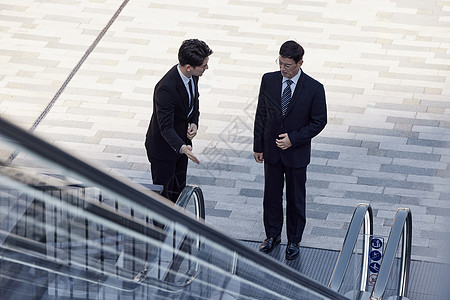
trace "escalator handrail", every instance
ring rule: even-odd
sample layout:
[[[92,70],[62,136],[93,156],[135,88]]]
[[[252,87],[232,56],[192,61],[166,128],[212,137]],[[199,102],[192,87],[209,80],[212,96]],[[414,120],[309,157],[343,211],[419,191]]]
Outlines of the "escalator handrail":
[[[183,213],[179,209],[175,209],[172,203],[167,199],[156,193],[149,190],[143,190],[141,186],[127,179],[108,174],[88,163],[62,150],[0,117],[0,135],[7,139],[18,147],[36,155],[42,159],[64,170],[71,175],[77,175],[89,184],[94,183],[98,188],[109,191],[151,211],[156,211],[165,218],[176,222],[220,246],[238,254],[249,261],[283,277],[285,280],[301,286],[306,286],[311,291],[319,295],[333,299],[347,299],[347,298],[319,283],[299,273],[290,267],[282,264],[270,256],[263,255],[256,251],[247,247],[238,241],[204,223],[197,220]]]
[[[198,218],[205,219],[205,206],[203,194],[201,189],[197,186],[185,185],[187,186],[183,189],[176,202],[176,206],[177,205],[185,209],[189,202],[189,201],[193,195],[194,197],[194,201],[195,201],[194,205],[196,206],[196,217]]]
[[[401,253],[401,266],[399,271],[398,296],[401,297],[406,297],[409,279],[409,274],[411,258],[412,228],[412,215],[410,209],[406,208],[398,208],[395,217],[381,263],[376,282],[373,289],[370,299],[382,299],[386,288],[395,259],[400,240],[403,239]]]
[[[373,234],[373,216],[370,204],[361,203],[356,206],[345,238],[329,284],[330,290],[339,291],[348,268],[362,225],[364,229],[363,239],[364,239],[361,267],[361,274],[360,291],[365,291],[368,268],[369,243],[368,240],[369,236]]]

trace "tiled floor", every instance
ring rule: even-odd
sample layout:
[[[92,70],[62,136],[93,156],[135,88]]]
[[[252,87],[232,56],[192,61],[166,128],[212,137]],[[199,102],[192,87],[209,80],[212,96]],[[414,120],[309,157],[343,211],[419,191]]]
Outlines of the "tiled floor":
[[[253,121],[260,80],[263,73],[277,69],[275,62],[280,45],[287,39],[298,40],[306,49],[303,71],[321,81],[326,87],[329,118],[328,126],[313,142],[312,162],[308,170],[308,222],[301,246],[336,250],[340,248],[356,203],[369,202],[374,210],[375,234],[388,236],[397,207],[409,207],[413,215],[413,259],[442,262],[450,252],[445,242],[449,238],[450,188],[450,1],[383,0],[379,1],[351,0],[318,1],[224,0],[163,1],[67,0],[44,1],[36,0],[0,1],[0,114],[63,148],[110,171],[143,183],[151,182],[143,141],[152,110],[153,87],[163,74],[176,63],[177,49],[185,38],[198,38],[206,41],[214,51],[210,61],[210,68],[200,80],[201,108],[200,132],[194,141],[194,150],[202,162],[199,166],[190,165],[188,183],[201,185],[207,202],[207,222],[238,239],[259,241],[264,238],[262,218],[263,169],[252,158],[252,139]],[[20,153],[15,162],[21,162]]]

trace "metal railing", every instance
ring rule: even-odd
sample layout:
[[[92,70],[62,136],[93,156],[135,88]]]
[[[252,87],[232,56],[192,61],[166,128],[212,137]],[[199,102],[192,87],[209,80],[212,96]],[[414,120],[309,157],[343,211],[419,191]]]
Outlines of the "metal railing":
[[[396,213],[395,217],[389,236],[385,251],[381,263],[377,279],[370,298],[372,300],[380,300],[384,295],[390,276],[393,267],[400,241],[402,241],[400,263],[398,288],[398,292],[397,296],[403,299],[407,296],[407,292],[409,279],[409,275],[411,256],[412,230],[412,215],[410,209],[406,208],[399,208]]]
[[[205,206],[203,194],[202,189],[196,186],[187,185],[183,190],[176,201],[176,205],[185,209],[187,209],[190,204],[194,204],[194,209],[193,213],[197,219],[205,219]]]
[[[340,289],[352,257],[361,229],[363,227],[363,250],[361,264],[360,268],[361,272],[361,278],[359,286],[359,291],[363,293],[366,289],[366,280],[368,272],[368,264],[369,248],[370,244],[369,240],[369,236],[373,234],[373,218],[371,206],[365,203],[359,203],[355,209],[340,253],[333,272],[330,282],[328,286],[333,290],[338,291]]]
[[[392,278],[391,274],[401,240],[401,252],[398,285],[395,289],[398,297],[406,299],[408,285],[411,256],[412,228],[412,217],[409,208],[399,208],[396,213],[395,217],[381,263],[375,284],[371,292],[367,290],[367,282],[370,245],[370,238],[373,233],[373,218],[371,206],[368,204],[358,204],[355,210],[333,273],[329,285],[332,290],[339,291],[346,275],[362,228],[362,249],[360,271],[360,275],[359,290],[345,294],[348,296],[352,295],[352,299],[360,299],[381,300],[387,289],[388,283]]]

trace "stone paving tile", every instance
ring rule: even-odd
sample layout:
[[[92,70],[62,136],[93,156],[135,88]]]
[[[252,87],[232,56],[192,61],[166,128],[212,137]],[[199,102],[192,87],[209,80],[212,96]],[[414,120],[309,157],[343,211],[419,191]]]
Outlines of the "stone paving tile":
[[[47,108],[47,113],[35,128],[37,134],[84,159],[94,162],[107,170],[141,183],[151,183],[143,142],[152,109],[153,86],[176,61],[177,50],[182,40],[194,37],[205,40],[215,52],[210,58],[210,68],[200,80],[201,115],[199,133],[194,142],[194,149],[202,163],[198,166],[190,165],[188,183],[201,185],[208,205],[207,222],[237,239],[257,241],[264,239],[262,220],[263,167],[253,162],[252,151],[253,120],[260,80],[263,73],[278,69],[274,61],[281,43],[288,39],[294,39],[302,43],[306,51],[303,70],[325,84],[330,123],[313,142],[312,163],[309,167],[308,198],[309,222],[301,245],[336,250],[340,248],[355,205],[360,202],[370,203],[375,211],[375,233],[387,235],[397,207],[408,206],[413,212],[413,258],[434,261],[442,260],[446,254],[440,241],[448,232],[450,200],[448,185],[450,174],[450,2],[400,1],[278,1],[194,0],[188,4],[178,0],[140,1],[129,1],[94,49],[90,47],[123,2],[82,0],[44,2],[36,0],[18,0],[13,3],[0,0],[0,114],[28,129]],[[26,163],[20,154],[15,163]]]

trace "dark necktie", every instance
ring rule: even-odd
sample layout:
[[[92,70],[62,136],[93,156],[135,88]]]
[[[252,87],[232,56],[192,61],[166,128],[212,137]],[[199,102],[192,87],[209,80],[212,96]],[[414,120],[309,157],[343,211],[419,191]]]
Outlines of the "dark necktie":
[[[189,109],[190,107],[189,111],[188,116],[189,117],[193,110],[193,104],[192,106],[194,99],[194,95],[192,83],[192,79],[191,78],[188,82],[190,95],[189,100]]]
[[[281,101],[282,114],[285,115],[291,99],[291,90],[290,85],[294,82],[291,80],[286,80],[287,85],[282,94]]]
[[[189,108],[191,105],[192,101],[194,97],[192,82],[192,78],[191,80],[190,78],[188,82],[190,95],[189,100]]]

